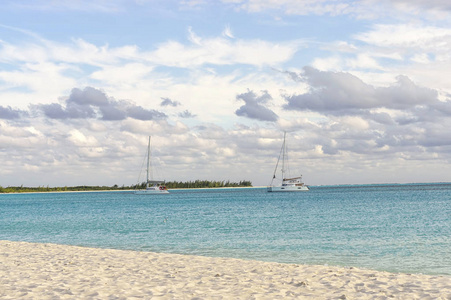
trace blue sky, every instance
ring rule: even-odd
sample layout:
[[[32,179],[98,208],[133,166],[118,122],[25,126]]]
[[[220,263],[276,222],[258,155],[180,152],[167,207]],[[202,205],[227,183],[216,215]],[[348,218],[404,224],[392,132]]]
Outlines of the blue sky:
[[[303,174],[305,182],[312,185],[354,183],[425,182],[449,181],[451,152],[451,84],[449,80],[451,65],[451,4],[444,0],[340,1],[283,0],[161,1],[144,0],[88,1],[13,1],[5,0],[0,11],[0,155],[2,162],[0,185],[94,185],[133,184],[137,182],[148,135],[152,135],[156,167],[163,179],[180,181],[202,179],[225,180],[250,180],[256,185],[266,185],[270,182],[284,130],[288,132],[291,172]]]

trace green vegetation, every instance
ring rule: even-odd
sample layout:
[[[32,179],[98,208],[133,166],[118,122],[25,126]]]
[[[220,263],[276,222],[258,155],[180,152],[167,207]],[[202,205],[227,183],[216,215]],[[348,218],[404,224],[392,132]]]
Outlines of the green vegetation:
[[[25,187],[21,186],[11,186],[4,188],[0,186],[0,193],[13,193],[36,192],[53,192],[76,191],[89,191],[112,190],[121,190],[130,189],[130,187],[119,187],[115,185],[111,187],[105,186],[80,186],[66,187],[68,186],[62,187]]]
[[[244,180],[239,182],[221,181],[196,180],[194,181],[183,182],[171,181],[165,183],[165,184],[168,189],[181,188],[211,188],[232,187],[252,187],[252,183],[253,182]]]
[[[52,187],[46,186],[48,187],[24,187],[23,185],[14,187],[15,186],[11,186],[4,188],[0,185],[0,193],[13,193],[36,192],[54,192],[77,191],[98,191],[105,190],[103,191],[114,190],[127,190],[140,189],[145,188],[145,182],[137,185],[127,186],[123,185],[120,187],[116,184],[110,187],[108,186],[94,186]],[[233,187],[252,187],[251,181],[244,180],[239,182],[221,181],[196,180],[194,181],[182,182],[172,181],[166,182],[167,189],[184,188],[210,188]]]

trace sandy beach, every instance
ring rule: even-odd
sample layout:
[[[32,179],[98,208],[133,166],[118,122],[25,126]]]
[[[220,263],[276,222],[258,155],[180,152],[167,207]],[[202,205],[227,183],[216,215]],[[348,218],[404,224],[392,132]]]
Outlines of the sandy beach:
[[[356,268],[284,264],[225,258],[216,258],[182,255],[90,248],[50,244],[38,244],[22,242],[0,241],[0,299],[209,299],[381,299],[451,299],[451,277],[414,274],[401,274],[375,271]]]

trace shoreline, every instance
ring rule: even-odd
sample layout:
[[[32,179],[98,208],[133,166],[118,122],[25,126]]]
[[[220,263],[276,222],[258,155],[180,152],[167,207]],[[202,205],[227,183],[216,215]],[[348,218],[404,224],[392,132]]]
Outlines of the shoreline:
[[[85,193],[106,192],[128,192],[130,193],[135,191],[136,190],[129,189],[125,189],[123,190],[91,190],[69,191],[42,191],[24,192],[4,193],[0,193],[0,195],[7,195],[28,194],[33,194],[66,193]],[[202,188],[174,188],[168,189],[169,191],[184,190],[209,190],[230,189],[251,189],[266,188],[266,186],[253,186],[249,187],[224,187]]]
[[[103,299],[114,297],[166,298],[171,299],[189,298],[280,299],[378,299],[382,298],[403,299],[451,299],[451,276],[393,273],[350,267],[286,264],[227,258],[206,257],[200,256],[91,248],[54,244],[18,242],[0,240],[0,298],[5,299],[30,298],[86,298]]]
[[[344,184],[322,185],[308,185],[306,186],[317,188],[348,188],[371,187],[380,187],[391,186],[400,187],[412,185],[416,186],[417,185],[421,186],[434,185],[451,185],[451,182],[416,182],[414,183],[382,183],[350,184],[352,183]],[[36,194],[59,193],[79,193],[102,192],[133,192],[133,189],[124,189],[122,190],[92,190],[58,191],[42,191],[20,192],[10,192],[6,193],[4,192],[0,193],[0,195],[27,194]],[[263,189],[268,187],[267,185],[263,186],[251,186],[229,187],[216,187],[208,188],[210,187],[194,188],[174,188],[168,189],[169,191],[186,190],[210,190],[233,189]]]

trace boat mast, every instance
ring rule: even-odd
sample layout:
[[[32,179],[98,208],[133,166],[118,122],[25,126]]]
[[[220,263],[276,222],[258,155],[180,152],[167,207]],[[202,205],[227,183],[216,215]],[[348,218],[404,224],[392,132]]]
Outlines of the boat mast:
[[[285,163],[286,147],[286,140],[285,142],[286,135],[286,131],[284,131],[284,139],[282,149],[283,147],[282,160],[282,170],[281,168],[282,174],[282,182],[284,179],[285,167]]]
[[[147,187],[149,187],[149,180],[150,168],[150,164],[151,152],[150,154],[151,149],[150,148],[151,136],[149,136],[148,148],[147,167]]]
[[[273,177],[272,177],[270,185],[272,185],[275,178],[276,178],[276,174],[278,170],[278,166],[280,161],[281,155],[283,158],[282,167],[281,172],[282,170],[282,179],[283,181],[284,169],[284,163],[285,145],[285,137],[286,133],[284,130],[284,141],[280,150],[277,162],[274,170]]]

